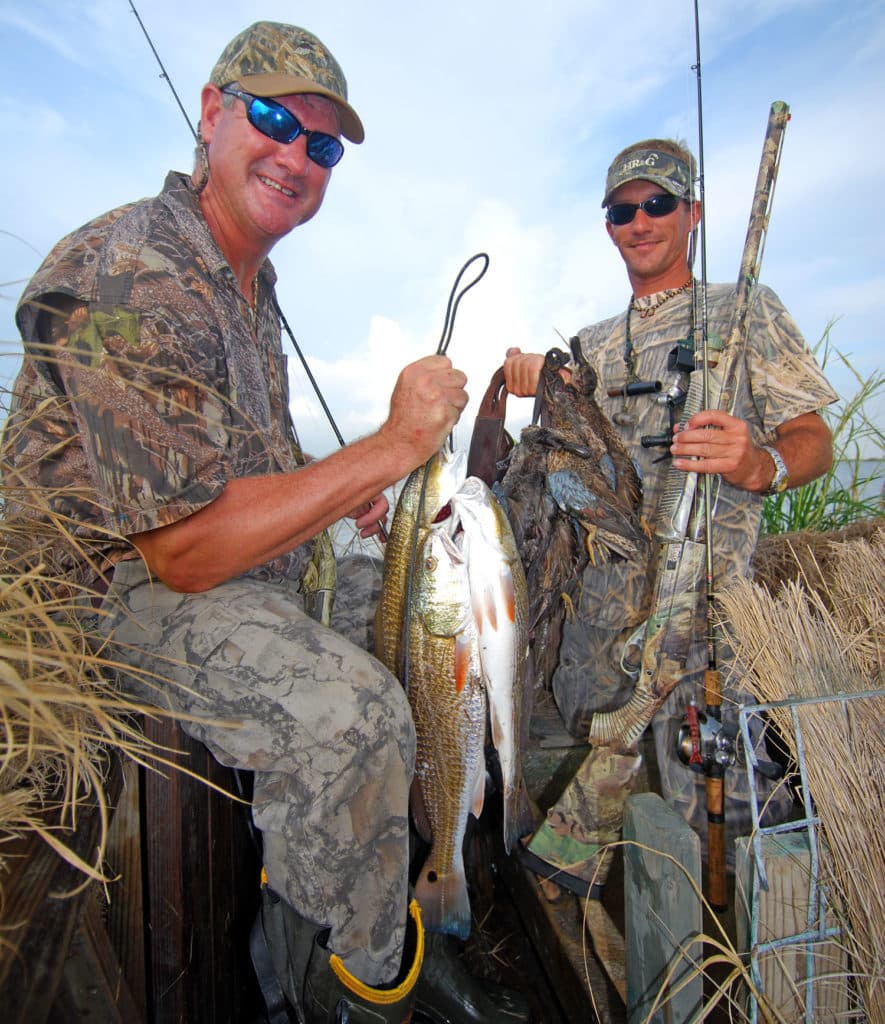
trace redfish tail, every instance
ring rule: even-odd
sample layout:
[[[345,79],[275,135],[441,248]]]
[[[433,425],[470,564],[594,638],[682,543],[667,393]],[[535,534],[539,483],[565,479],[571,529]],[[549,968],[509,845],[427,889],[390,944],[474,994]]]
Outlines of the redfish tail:
[[[423,921],[426,931],[449,934],[465,940],[469,937],[471,926],[471,913],[463,862],[453,866],[451,872],[445,875],[438,873],[432,862],[432,858],[428,858],[415,885],[415,896],[421,908]]]

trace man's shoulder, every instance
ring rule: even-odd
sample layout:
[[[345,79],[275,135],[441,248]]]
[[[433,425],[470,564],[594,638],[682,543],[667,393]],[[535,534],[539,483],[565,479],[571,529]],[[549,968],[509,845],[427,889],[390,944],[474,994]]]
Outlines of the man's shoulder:
[[[189,231],[182,231],[182,224],[193,217],[181,195],[187,192],[182,176],[170,173],[160,194],[130,202],[99,215],[68,234],[57,243],[28,284],[20,302],[20,309],[43,295],[59,292],[87,301],[126,303],[133,282],[141,271],[172,270],[183,260],[191,260],[194,244]]]
[[[707,285],[707,298],[708,306],[733,306],[737,296],[737,288],[735,284],[725,283],[713,283]],[[774,290],[769,286],[760,282],[753,287],[750,296],[750,305],[755,306],[762,306],[783,308],[783,304]]]
[[[589,325],[581,329],[578,334],[583,343],[589,340],[597,341],[604,339],[610,336],[624,320],[624,311]]]

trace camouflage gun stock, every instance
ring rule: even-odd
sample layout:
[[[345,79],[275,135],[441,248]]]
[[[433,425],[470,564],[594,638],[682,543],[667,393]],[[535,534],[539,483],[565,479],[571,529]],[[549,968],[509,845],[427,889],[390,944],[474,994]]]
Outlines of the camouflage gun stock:
[[[630,748],[637,742],[666,698],[683,677],[692,642],[698,601],[705,589],[705,566],[704,511],[701,496],[706,497],[706,487],[698,494],[698,474],[671,469],[656,517],[655,534],[659,545],[658,564],[650,613],[645,625],[640,667],[635,690],[624,706],[592,716],[589,739],[594,745],[618,743]],[[691,372],[688,393],[680,421],[681,425],[702,408],[719,408],[732,413],[738,369],[746,342],[746,332],[751,293],[757,282],[786,123],[789,118],[789,106],[778,100],[771,106],[736,290],[735,305],[727,342],[720,357],[718,394],[713,395],[709,374],[703,366]]]

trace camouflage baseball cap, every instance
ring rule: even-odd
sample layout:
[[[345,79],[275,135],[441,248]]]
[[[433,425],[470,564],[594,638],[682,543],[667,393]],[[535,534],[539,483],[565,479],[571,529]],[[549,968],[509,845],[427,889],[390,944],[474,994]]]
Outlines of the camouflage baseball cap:
[[[680,198],[693,199],[692,173],[688,164],[677,156],[655,148],[638,148],[619,154],[608,170],[605,187],[605,194],[601,205],[605,207],[610,204],[612,193],[622,185],[635,180],[646,180],[658,185],[669,193]]]
[[[314,94],[326,97],[335,103],[340,112],[341,130],[344,137],[357,144],[364,140],[364,130],[359,117],[347,101],[347,84],[340,65],[329,51],[317,37],[300,27],[269,21],[255,23],[236,36],[225,48],[211,72],[209,82],[220,87],[238,81],[245,90],[262,97],[271,97],[295,94]]]

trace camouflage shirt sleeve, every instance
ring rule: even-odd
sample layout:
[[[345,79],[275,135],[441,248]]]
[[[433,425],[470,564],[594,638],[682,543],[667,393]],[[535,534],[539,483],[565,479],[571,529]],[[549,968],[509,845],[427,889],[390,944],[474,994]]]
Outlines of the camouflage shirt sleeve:
[[[752,397],[765,437],[771,439],[779,426],[803,414],[820,410],[837,400],[838,396],[827,381],[794,320],[771,289],[760,285],[751,305],[746,362]]]

